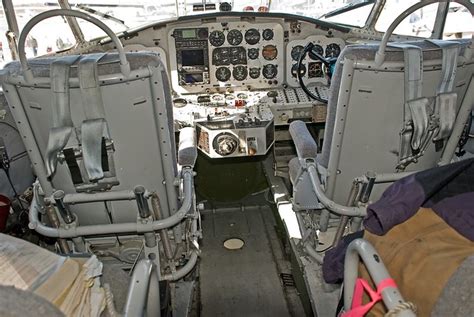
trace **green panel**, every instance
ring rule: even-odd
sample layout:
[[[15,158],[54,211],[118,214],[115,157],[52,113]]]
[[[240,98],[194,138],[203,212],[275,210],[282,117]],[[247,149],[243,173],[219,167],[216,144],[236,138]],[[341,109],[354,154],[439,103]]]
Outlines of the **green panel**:
[[[211,159],[201,153],[199,153],[195,169],[197,173],[195,180],[196,190],[198,198],[208,200],[212,202],[234,202],[239,201],[249,195],[263,190],[268,187],[266,179],[261,163],[265,156],[246,158],[235,158]]]

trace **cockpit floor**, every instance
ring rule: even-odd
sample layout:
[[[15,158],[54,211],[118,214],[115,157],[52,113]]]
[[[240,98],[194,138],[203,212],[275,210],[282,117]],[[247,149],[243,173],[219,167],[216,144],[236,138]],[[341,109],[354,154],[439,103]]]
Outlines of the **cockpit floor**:
[[[273,250],[277,239],[275,234],[269,234],[268,228],[273,228],[274,219],[271,209],[267,207],[258,207],[250,209],[204,213],[202,222],[203,228],[202,253],[200,265],[200,286],[201,316],[291,316],[279,270]],[[243,240],[245,244],[240,250],[227,250],[224,246],[224,241],[230,238],[237,238]]]

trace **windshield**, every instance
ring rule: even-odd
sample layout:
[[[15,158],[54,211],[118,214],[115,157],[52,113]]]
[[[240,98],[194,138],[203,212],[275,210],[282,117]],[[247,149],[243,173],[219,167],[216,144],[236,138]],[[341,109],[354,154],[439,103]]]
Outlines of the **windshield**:
[[[291,1],[285,0],[269,0],[265,1],[239,0],[228,0],[233,12],[242,12],[246,11],[257,12],[277,12],[298,15],[313,18],[317,18],[333,22],[347,24],[357,26],[364,26],[373,4],[373,0],[296,0]],[[204,6],[200,0],[196,1],[189,1],[186,6],[178,6],[178,11],[179,15],[188,15],[197,14],[205,12],[215,12],[226,7],[225,1],[214,0],[206,1]],[[350,15],[336,13],[341,8],[348,8],[348,12],[351,11]],[[335,17],[325,17],[326,13],[335,12]],[[365,10],[355,10],[357,6],[362,4]]]
[[[373,5],[371,0],[289,0],[229,0],[225,1],[221,0],[136,0],[70,0],[69,3],[72,9],[84,11],[103,21],[115,32],[121,32],[142,25],[183,16],[224,11],[241,12],[245,11],[264,12],[280,12],[325,20],[333,22],[358,26],[363,26]],[[68,48],[75,43],[75,39],[65,19],[61,17],[46,19],[33,28],[26,43],[26,53],[28,57],[32,57],[46,54]],[[20,32],[27,22],[36,15],[45,11],[60,8],[58,2],[54,0],[44,2],[36,0],[13,0],[17,22]],[[12,59],[6,37],[8,27],[4,10],[0,10],[0,65]],[[104,35],[102,31],[88,22],[77,19],[87,41]]]
[[[140,26],[184,16],[223,11],[244,12],[273,12],[284,13],[319,19],[330,22],[360,27],[364,26],[376,0],[238,0],[69,0],[72,9],[84,11],[103,21],[115,32],[120,32]],[[64,18],[58,17],[43,21],[32,30],[26,44],[28,57],[32,57],[66,49],[75,44],[75,39]],[[436,14],[437,4],[419,10],[413,14],[397,28],[395,34],[401,34],[430,37]],[[472,35],[472,19],[466,10],[451,4],[446,24],[445,37],[466,37]],[[36,0],[13,0],[17,20],[20,31],[32,17],[44,11],[60,8],[57,0],[50,0],[45,2]],[[384,32],[395,16],[412,4],[420,0],[387,0],[375,27],[379,31]],[[3,9],[0,13],[0,65],[11,59],[6,34],[8,28],[6,19]],[[83,20],[78,21],[86,40],[104,36],[103,31]]]

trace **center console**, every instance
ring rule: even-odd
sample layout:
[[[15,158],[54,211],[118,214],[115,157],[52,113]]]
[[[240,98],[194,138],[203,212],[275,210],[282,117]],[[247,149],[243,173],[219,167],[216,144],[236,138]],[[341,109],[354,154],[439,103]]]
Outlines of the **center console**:
[[[242,157],[246,156],[265,155],[279,137],[275,137],[275,126],[280,137],[292,120],[300,120],[310,123],[324,123],[326,116],[326,105],[310,98],[299,86],[296,76],[297,61],[305,45],[311,41],[317,48],[319,55],[326,57],[337,57],[345,44],[342,39],[320,35],[299,36],[293,39],[280,23],[260,22],[260,23],[244,20],[220,22],[210,20],[199,25],[184,24],[169,30],[169,50],[172,87],[175,93],[174,104],[174,117],[177,130],[188,125],[196,127],[198,148],[206,155],[211,158]],[[318,59],[310,54],[302,61],[300,72],[309,90],[323,100],[327,100],[329,95],[327,71]]]

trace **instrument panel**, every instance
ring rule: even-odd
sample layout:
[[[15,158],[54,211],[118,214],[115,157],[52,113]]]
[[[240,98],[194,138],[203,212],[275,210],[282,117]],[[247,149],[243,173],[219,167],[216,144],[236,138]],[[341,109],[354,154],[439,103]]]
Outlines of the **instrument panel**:
[[[178,93],[196,93],[201,92],[205,89],[234,87],[238,89],[248,87],[258,89],[276,87],[283,84],[285,76],[285,59],[283,27],[277,23],[264,23],[254,24],[247,22],[230,22],[226,23],[206,23],[199,27],[176,28],[170,31],[170,37],[174,45],[170,45],[170,59],[171,69],[177,69],[170,74],[173,86]]]
[[[299,40],[294,40],[288,43],[286,51],[286,60],[287,84],[293,87],[299,87],[297,76],[298,70],[302,76],[305,83],[319,83],[326,84],[327,80],[326,76],[327,70],[320,60],[310,51],[306,56],[299,70],[297,65],[300,55],[308,43],[311,42],[315,45],[314,51],[323,57],[338,57],[345,45],[345,42],[341,39],[315,35],[317,36],[310,36],[305,39]]]

